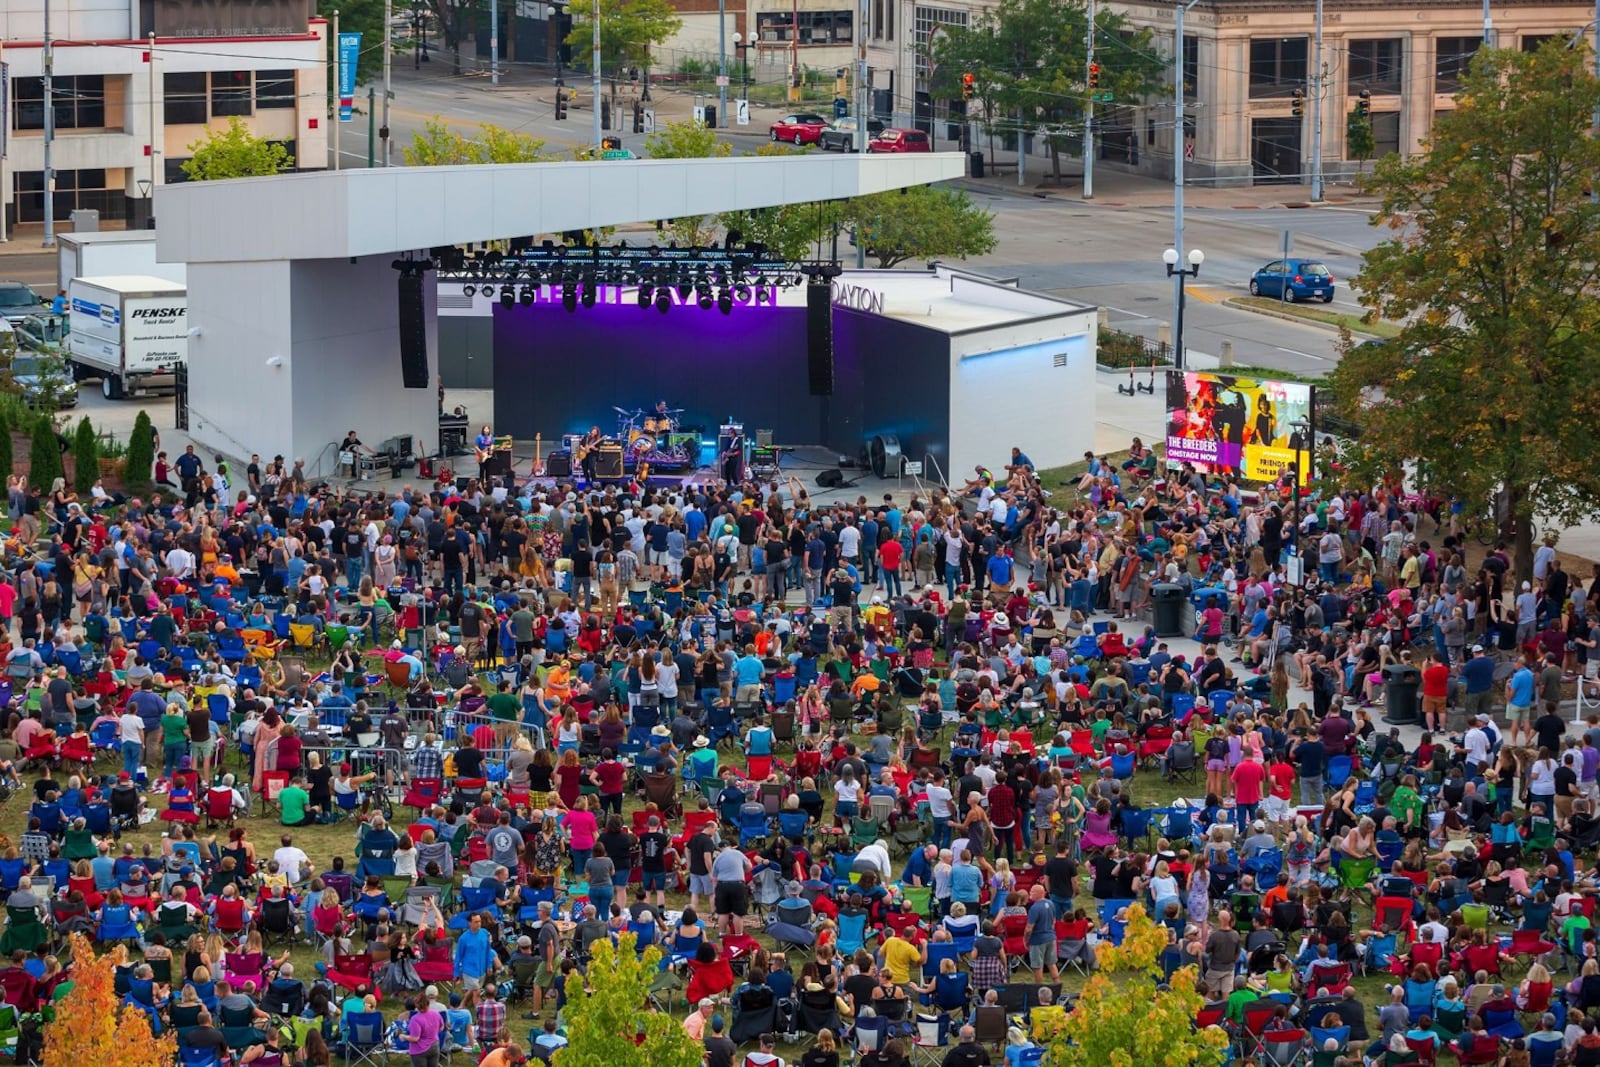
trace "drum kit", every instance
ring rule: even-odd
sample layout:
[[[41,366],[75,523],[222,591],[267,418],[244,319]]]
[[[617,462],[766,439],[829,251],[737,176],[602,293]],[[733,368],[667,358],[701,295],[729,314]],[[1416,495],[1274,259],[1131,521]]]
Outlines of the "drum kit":
[[[685,436],[678,433],[679,419],[685,409],[656,409],[647,413],[640,409],[628,409],[614,406],[613,410],[618,414],[616,439],[624,444],[624,466],[632,468],[644,464],[661,469],[681,470],[693,466],[698,454],[697,446],[692,452],[687,446]]]

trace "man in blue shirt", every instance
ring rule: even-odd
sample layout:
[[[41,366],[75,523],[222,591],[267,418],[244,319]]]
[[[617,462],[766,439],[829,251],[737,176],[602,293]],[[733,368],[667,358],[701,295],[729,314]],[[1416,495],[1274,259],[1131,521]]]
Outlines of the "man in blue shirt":
[[[997,550],[988,560],[987,571],[990,584],[997,590],[1009,590],[1013,579],[1014,567],[1009,547],[1002,545]]]
[[[453,962],[465,990],[479,989],[486,979],[499,965],[499,961],[492,948],[489,934],[483,929],[481,913],[475,913],[469,917],[468,929],[459,936],[454,952]]]
[[[741,656],[735,663],[734,668],[736,687],[735,702],[739,704],[757,704],[761,697],[761,686],[764,668],[762,662],[756,655],[754,645],[746,645]]]
[[[1508,742],[1517,746],[1519,735],[1526,735],[1528,744],[1532,743],[1533,736],[1530,725],[1530,714],[1535,699],[1536,679],[1526,654],[1518,659],[1518,668],[1507,682],[1505,691],[1506,703],[1505,713],[1508,725]]]
[[[1485,651],[1483,645],[1474,645],[1471,649],[1471,655],[1460,668],[1460,676],[1465,690],[1464,707],[1466,721],[1470,723],[1480,714],[1489,714],[1491,709],[1491,697],[1496,663]]]
[[[974,863],[971,851],[963,848],[959,861],[951,869],[949,877],[951,901],[967,904],[969,912],[978,904],[981,893],[983,877],[981,869]]]
[[[1026,939],[1030,966],[1036,983],[1044,984],[1044,972],[1048,972],[1052,982],[1057,978],[1055,925],[1056,919],[1055,907],[1047,898],[1044,884],[1036,883],[1030,889],[1029,904],[1027,914]]]

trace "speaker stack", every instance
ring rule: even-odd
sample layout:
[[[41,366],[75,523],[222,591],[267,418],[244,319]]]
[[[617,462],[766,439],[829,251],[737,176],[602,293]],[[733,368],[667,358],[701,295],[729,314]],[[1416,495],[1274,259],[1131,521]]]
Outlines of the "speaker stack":
[[[812,396],[831,396],[834,391],[834,373],[831,286],[827,280],[814,280],[807,283],[807,342],[809,391]]]
[[[400,350],[404,387],[411,389],[429,388],[430,384],[426,338],[426,318],[423,291],[424,276],[420,271],[404,270],[398,277],[398,321]]]

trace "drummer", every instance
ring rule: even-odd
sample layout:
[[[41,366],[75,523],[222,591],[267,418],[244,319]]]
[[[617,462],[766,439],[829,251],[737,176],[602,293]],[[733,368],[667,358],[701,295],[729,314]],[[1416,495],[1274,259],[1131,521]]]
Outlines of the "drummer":
[[[650,433],[667,433],[673,429],[673,420],[671,411],[667,405],[665,399],[658,401],[652,414],[644,420],[643,429]]]

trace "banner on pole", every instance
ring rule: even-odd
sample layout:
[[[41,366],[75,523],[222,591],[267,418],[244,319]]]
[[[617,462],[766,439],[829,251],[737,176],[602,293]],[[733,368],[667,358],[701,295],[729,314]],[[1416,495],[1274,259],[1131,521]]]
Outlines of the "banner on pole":
[[[348,122],[353,120],[353,106],[362,36],[361,32],[341,32],[338,37],[337,48],[338,71],[337,80],[339,95],[339,117],[341,122]]]

